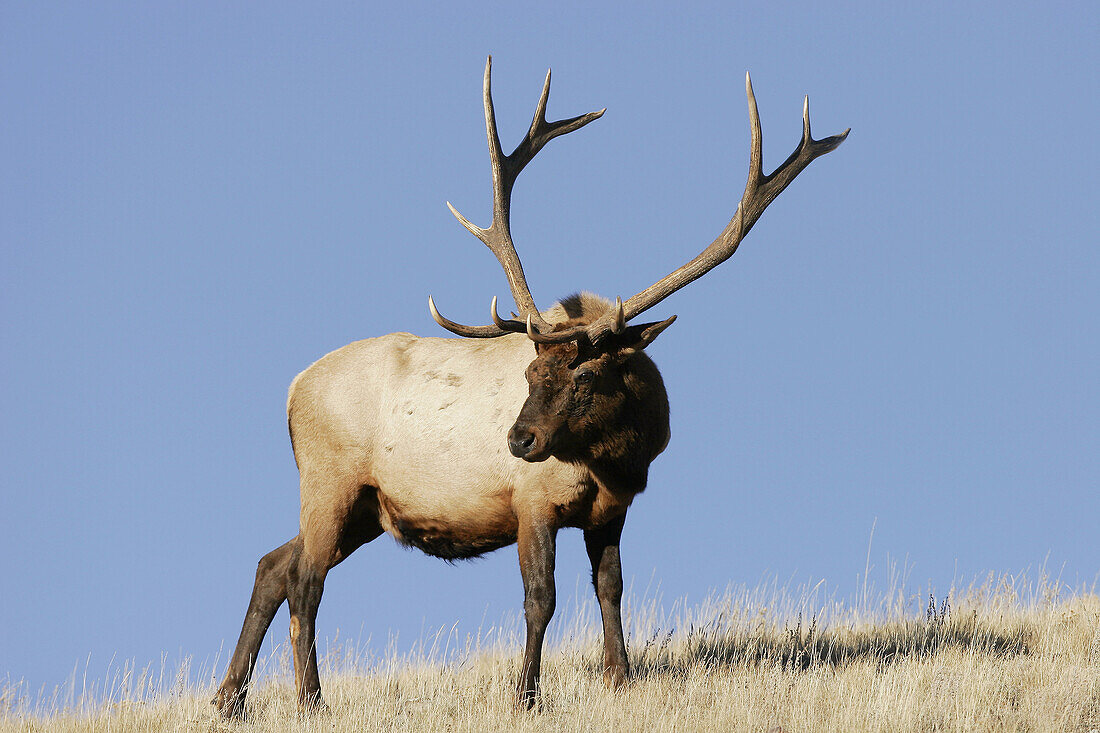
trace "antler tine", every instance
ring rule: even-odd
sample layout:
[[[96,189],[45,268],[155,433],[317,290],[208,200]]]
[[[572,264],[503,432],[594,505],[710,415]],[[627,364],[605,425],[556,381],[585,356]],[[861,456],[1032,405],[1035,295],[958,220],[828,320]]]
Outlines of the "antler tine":
[[[545,113],[551,84],[551,70],[548,69],[541,94],[528,132],[522,141],[508,158],[509,165],[515,166],[514,177],[553,138],[576,130],[601,117],[605,113],[606,108],[568,119],[552,122],[546,122]]]
[[[751,134],[749,170],[745,190],[734,216],[722,233],[696,257],[645,290],[629,298],[623,305],[625,320],[629,320],[660,302],[676,291],[702,276],[729,258],[769,204],[815,159],[835,149],[845,140],[851,129],[822,140],[815,140],[811,137],[807,96],[804,101],[802,139],[787,160],[769,175],[764,175],[762,167],[762,134],[756,99],[747,72],[746,85]],[[620,311],[616,307],[588,326],[581,326],[545,335],[557,343],[575,339],[583,331],[594,343],[615,331],[620,321]]]
[[[429,309],[433,318],[439,325],[457,335],[472,338],[491,338],[500,336],[509,333],[495,326],[467,326],[450,320],[440,314],[431,295],[429,295]]]
[[[626,330],[626,318],[623,303],[620,297],[617,297],[614,313],[614,317],[610,329],[612,333],[619,334]]]
[[[491,91],[491,55],[486,64],[483,85],[483,102],[493,182],[493,221],[488,229],[478,227],[463,216],[448,202],[449,209],[464,227],[489,247],[505,271],[514,300],[521,315],[530,318],[538,332],[550,331],[550,327],[542,317],[534,302],[510,233],[510,197],[516,178],[531,159],[552,139],[577,129],[600,117],[605,109],[565,120],[549,123],[545,119],[551,76],[548,71],[529,131],[511,154],[505,157],[499,140]],[[518,321],[501,326],[494,307],[494,326],[466,327],[436,316],[438,312],[433,310],[433,319],[454,333],[476,337],[499,336],[509,332],[526,330],[525,323]]]
[[[494,295],[491,300],[490,309],[491,318],[496,327],[504,331],[519,333],[525,332],[525,324],[517,320],[506,320],[500,317],[497,311],[497,296]]]
[[[560,343],[562,339],[556,338],[556,334],[545,335],[536,330],[533,324],[531,315],[528,314],[525,325],[526,334],[531,341],[540,344]]]

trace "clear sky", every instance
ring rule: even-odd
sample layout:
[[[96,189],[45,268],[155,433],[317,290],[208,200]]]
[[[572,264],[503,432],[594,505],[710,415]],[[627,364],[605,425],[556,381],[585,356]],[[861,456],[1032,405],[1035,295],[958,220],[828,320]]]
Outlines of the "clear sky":
[[[750,69],[762,113],[766,171],[782,162],[797,142],[804,93],[818,137],[853,128],[845,145],[812,165],[767,211],[733,259],[652,311],[681,317],[651,348],[672,399],[673,439],[630,512],[622,546],[627,581],[692,603],[729,584],[824,582],[843,598],[857,590],[874,524],[873,577],[892,559],[909,567],[910,591],[1045,565],[1068,585],[1093,584],[1100,569],[1100,228],[1097,220],[1100,4],[1084,1],[1036,3],[646,3],[168,3],[5,2],[0,9],[0,356],[3,374],[0,675],[37,687],[62,683],[77,663],[94,677],[112,661],[225,657],[239,630],[258,557],[297,533],[297,477],[285,429],[285,392],[293,376],[323,354],[353,340],[399,331],[442,336],[425,307],[429,292],[451,318],[483,323],[490,295],[509,295],[500,266],[446,211],[447,199],[476,223],[488,224],[490,193],[480,94],[485,55],[492,53],[500,135],[509,151],[526,130],[547,66],[554,68],[551,119],[608,107],[604,118],[546,148],[517,183],[512,229],[540,305],[582,288],[625,299],[697,254],[728,222],[744,186],[749,140],[743,76]],[[330,574],[319,619],[321,638],[351,637],[380,650],[394,633],[405,643],[441,626],[470,632],[522,607],[515,549],[452,567],[379,538]],[[559,536],[558,584],[563,608],[588,575],[581,536],[572,529]],[[285,609],[272,628],[285,639]]]

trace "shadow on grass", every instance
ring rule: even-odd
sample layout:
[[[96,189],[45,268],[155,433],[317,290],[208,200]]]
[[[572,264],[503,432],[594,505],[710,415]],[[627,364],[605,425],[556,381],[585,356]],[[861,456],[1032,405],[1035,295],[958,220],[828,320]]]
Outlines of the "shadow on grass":
[[[673,631],[651,638],[631,656],[634,676],[643,678],[657,675],[682,674],[698,669],[767,666],[777,665],[794,672],[824,666],[839,668],[854,663],[871,661],[882,667],[907,659],[928,658],[943,650],[956,649],[969,653],[1001,657],[1029,654],[1034,633],[1023,625],[993,625],[973,614],[957,618],[945,604],[940,609],[930,608],[926,619],[892,622],[859,628],[818,629],[816,619],[805,625],[801,620],[782,629],[723,624],[721,618],[703,628],[690,628],[685,636],[677,638]]]

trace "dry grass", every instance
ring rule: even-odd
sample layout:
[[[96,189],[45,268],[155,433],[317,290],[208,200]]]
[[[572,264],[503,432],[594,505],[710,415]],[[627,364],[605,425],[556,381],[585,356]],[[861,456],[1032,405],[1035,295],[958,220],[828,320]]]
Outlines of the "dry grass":
[[[263,660],[251,698],[251,718],[242,724],[216,722],[208,703],[214,683],[190,684],[191,670],[180,669],[177,684],[125,674],[81,696],[74,687],[46,699],[30,700],[17,686],[0,693],[0,729],[27,731],[227,731],[646,730],[817,731],[1100,731],[1100,598],[1091,592],[1065,593],[1049,582],[1004,578],[934,601],[920,615],[897,593],[888,594],[871,609],[865,599],[854,607],[818,598],[817,588],[791,592],[774,588],[722,594],[695,608],[662,611],[656,601],[635,605],[628,614],[634,675],[629,688],[613,694],[600,682],[598,626],[592,604],[559,611],[557,643],[544,659],[544,709],[537,713],[516,713],[509,694],[520,663],[517,622],[460,643],[452,635],[440,634],[417,653],[373,658],[353,648],[328,652],[321,680],[332,711],[305,719],[297,716],[285,649]]]

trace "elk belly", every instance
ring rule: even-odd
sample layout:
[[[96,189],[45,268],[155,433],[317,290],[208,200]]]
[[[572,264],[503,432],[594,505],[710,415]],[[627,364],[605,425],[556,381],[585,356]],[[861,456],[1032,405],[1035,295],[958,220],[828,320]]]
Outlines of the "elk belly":
[[[448,512],[448,516],[423,514],[399,506],[380,490],[378,497],[381,523],[386,532],[405,545],[417,548],[429,555],[447,560],[471,559],[516,542],[517,524],[506,502],[487,502],[478,507],[479,511]]]

